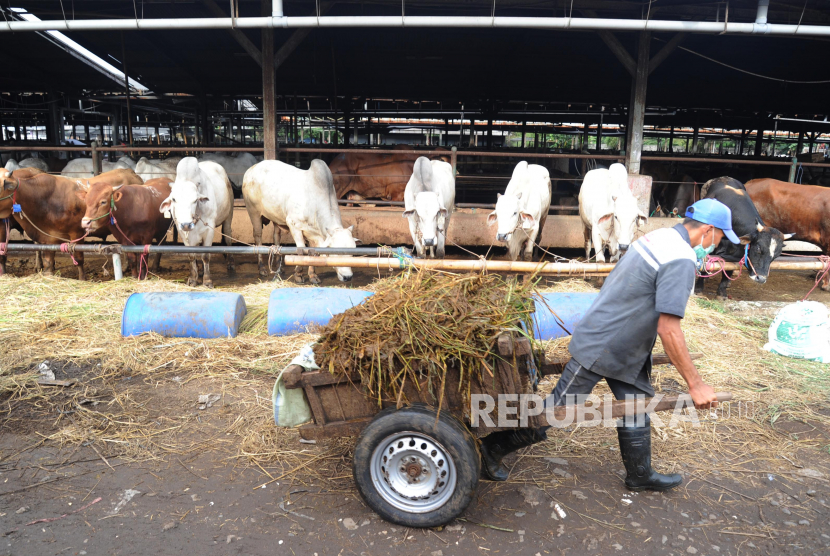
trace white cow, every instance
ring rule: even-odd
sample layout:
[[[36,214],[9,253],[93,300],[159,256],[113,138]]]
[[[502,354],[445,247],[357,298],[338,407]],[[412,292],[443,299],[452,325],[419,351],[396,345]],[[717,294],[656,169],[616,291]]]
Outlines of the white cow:
[[[257,163],[256,157],[249,153],[235,153],[234,157],[223,153],[206,153],[198,159],[201,161],[212,161],[217,163],[224,168],[232,184],[238,188],[242,182],[245,172]]]
[[[221,226],[226,245],[232,246],[231,238],[233,211],[233,197],[231,185],[223,168],[218,164],[211,162],[199,162],[193,157],[186,157],[178,163],[175,182],[171,183],[171,194],[160,206],[160,212],[172,212],[172,217],[186,246],[212,246],[216,227]],[[198,266],[195,254],[190,254],[191,274],[187,282],[188,286],[196,286],[198,282]],[[213,286],[209,268],[210,255],[205,253],[202,257],[204,269],[203,284],[207,287]],[[226,257],[228,273],[234,274],[234,262],[232,254]]]
[[[61,176],[73,179],[91,178],[94,176],[92,158],[76,158],[69,161],[62,171]],[[136,163],[126,156],[123,156],[114,163],[107,161],[102,161],[102,172],[106,172],[117,169],[135,169]]]
[[[404,191],[405,210],[402,217],[408,218],[410,230],[418,256],[425,257],[425,248],[429,247],[431,257],[445,258],[445,245],[450,219],[454,209],[455,191],[455,181],[450,164],[439,160],[431,161],[425,157],[419,157],[414,164],[413,173]]]
[[[135,171],[145,182],[154,178],[164,178],[172,180],[176,180],[176,168],[181,158],[175,157],[163,160],[150,160],[143,156],[136,164]]]
[[[518,163],[503,195],[499,194],[495,209],[488,217],[488,225],[498,224],[496,240],[507,244],[510,260],[516,261],[521,253],[524,261],[531,261],[535,243],[539,238],[548,214],[551,198],[551,183],[548,169],[538,165],[529,165],[525,160]]]
[[[647,223],[648,217],[639,209],[638,204],[628,185],[628,174],[623,164],[612,164],[609,169],[596,169],[586,173],[579,195],[579,211],[582,219],[586,253],[586,258],[590,258],[592,244],[596,254],[597,261],[605,263],[604,248],[608,247],[612,262],[616,262],[634,240],[638,228]]]
[[[36,158],[25,158],[18,162],[14,159],[10,159],[5,163],[5,168],[11,172],[23,168],[36,168],[44,172],[49,172],[49,168],[47,163],[44,159]]]
[[[343,228],[331,171],[322,160],[314,159],[308,171],[277,161],[267,160],[257,164],[246,172],[243,179],[242,192],[251,221],[256,245],[262,245],[263,218],[274,223],[274,244],[279,245],[281,231],[289,231],[298,247],[306,247],[306,242],[313,247],[355,248],[356,242],[352,235],[352,227]],[[353,273],[350,267],[336,267],[336,273],[340,281],[346,282],[352,279]],[[313,267],[308,267],[309,280],[315,284],[321,283]],[[263,258],[258,257],[260,275],[267,276],[269,271],[263,264]],[[304,282],[299,265],[295,269],[294,280],[299,283]]]

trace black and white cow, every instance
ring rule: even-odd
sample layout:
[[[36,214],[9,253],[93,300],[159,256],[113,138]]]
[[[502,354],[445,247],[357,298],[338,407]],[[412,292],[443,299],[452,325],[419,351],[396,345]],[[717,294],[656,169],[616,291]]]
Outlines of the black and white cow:
[[[739,262],[748,254],[748,272],[751,279],[759,284],[765,283],[769,272],[771,262],[781,254],[784,242],[793,234],[783,234],[778,230],[765,225],[742,183],[730,177],[720,177],[707,181],[701,189],[701,198],[713,198],[728,206],[732,212],[732,226],[735,233],[741,240],[741,244],[736,245],[724,238],[712,254],[721,258],[728,262]],[[726,300],[729,279],[724,272],[717,291],[718,299]],[[695,291],[700,292],[703,288],[703,279],[699,279]]]

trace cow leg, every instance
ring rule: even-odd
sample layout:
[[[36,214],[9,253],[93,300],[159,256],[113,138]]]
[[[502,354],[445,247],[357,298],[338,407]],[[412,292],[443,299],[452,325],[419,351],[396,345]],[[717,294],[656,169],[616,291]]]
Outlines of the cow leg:
[[[306,247],[303,236],[302,231],[289,225],[289,230],[294,240],[297,248]],[[302,275],[301,267],[298,264],[295,268],[293,278],[294,282],[298,284],[304,284],[304,279]]]
[[[592,238],[591,229],[583,224],[583,229],[584,241],[586,256],[586,261],[590,260],[590,255],[592,244]]]
[[[38,272],[42,271],[44,269],[44,265],[43,261],[42,252],[38,251],[36,252],[35,253],[35,271]]]
[[[533,255],[535,247],[535,237],[537,237],[537,234],[532,234],[528,236],[527,241],[524,248],[523,256],[523,260],[529,262],[533,261]]]
[[[203,281],[203,285],[209,288],[213,288],[213,283],[210,274],[209,263],[210,265],[210,253],[202,254],[202,259],[204,270]],[[202,244],[206,246],[210,246],[213,245],[215,230],[211,228],[205,234]]]
[[[232,232],[232,212],[230,217],[222,223],[222,230],[224,242],[228,247],[232,247],[233,241],[231,236]],[[229,275],[235,275],[235,264],[233,254],[229,253],[225,257],[227,265],[227,270]],[[261,243],[261,233],[260,235],[260,245]]]
[[[151,271],[156,273],[160,271],[160,265],[161,253],[157,253],[152,255],[152,262],[150,265],[150,269]]]
[[[140,264],[139,259],[140,255],[133,253],[128,253],[127,257],[131,264],[131,276],[135,279],[142,279],[139,273]]]
[[[605,258],[603,242],[598,228],[595,228],[591,231],[592,235],[592,239],[596,257],[596,262],[605,262]],[[585,250],[589,252],[589,249]]]
[[[276,270],[274,273],[274,280],[282,280],[282,268],[283,256],[278,254],[277,253],[274,257],[276,261]],[[282,231],[278,225],[275,222],[273,225],[273,245],[279,246],[281,241],[281,235]],[[270,260],[269,262],[269,271],[270,269]]]
[[[189,287],[196,287],[198,284],[199,273],[196,254],[188,254],[188,258],[190,259],[191,269],[190,275],[186,283]]]
[[[698,278],[695,283],[695,287],[694,290],[695,294],[702,294],[704,289],[705,282],[705,278]]]
[[[446,231],[449,223],[447,218],[444,224],[444,232],[438,232],[437,237],[437,247],[435,251],[435,255],[437,258],[444,259],[445,257]]]
[[[78,281],[85,281],[86,277],[84,269],[84,252],[77,252],[73,255],[78,264]]]
[[[727,289],[729,285],[730,277],[732,275],[731,270],[728,275],[726,270],[724,271],[719,285],[717,291],[716,298],[721,301],[726,301],[728,298]]]
[[[53,275],[55,270],[55,251],[50,251],[48,252],[42,252],[42,270],[44,275]]]
[[[417,226],[413,219],[414,218],[409,218],[408,221],[410,231],[414,246],[416,250],[417,256],[420,258],[425,258],[426,252],[425,247],[422,242],[417,232]]]
[[[255,208],[249,205],[247,206],[249,215],[252,225],[253,236],[255,245],[258,247],[262,245],[262,238],[263,226],[267,224],[267,219],[256,213]],[[257,259],[259,275],[262,277],[268,276],[268,271],[264,264],[262,255],[258,254]]]
[[[828,272],[824,277],[821,284],[820,289],[824,291],[830,291],[830,272]]]

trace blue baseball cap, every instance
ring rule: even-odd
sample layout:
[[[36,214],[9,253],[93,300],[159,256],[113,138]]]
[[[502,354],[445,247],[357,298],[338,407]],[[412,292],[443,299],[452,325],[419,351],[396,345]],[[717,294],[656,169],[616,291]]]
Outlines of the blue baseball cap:
[[[731,209],[724,204],[714,199],[707,198],[696,202],[687,208],[685,216],[702,223],[712,225],[722,231],[732,244],[739,244],[740,240],[732,230],[732,216]]]

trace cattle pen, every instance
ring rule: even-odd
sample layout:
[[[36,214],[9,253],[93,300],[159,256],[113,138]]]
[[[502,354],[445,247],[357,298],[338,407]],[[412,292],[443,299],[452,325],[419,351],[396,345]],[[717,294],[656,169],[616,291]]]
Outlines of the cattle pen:
[[[183,551],[328,556],[635,553],[672,555],[823,554],[830,550],[830,369],[830,349],[782,356],[775,349],[830,330],[830,82],[825,55],[830,28],[830,0],[610,1],[604,0],[13,0],[0,6],[0,492],[1,539],[9,554],[179,554]],[[587,400],[546,408],[571,360],[571,337],[596,302],[629,341],[644,313],[631,310],[636,284],[624,293],[612,286],[637,248],[683,223],[688,205],[714,195],[713,183],[730,185],[728,204],[742,245],[701,258],[680,325],[684,346],[679,357],[665,328],[642,351],[653,398],[613,401],[621,386],[602,380]],[[652,470],[683,478],[673,491],[632,491],[618,425],[648,412]],[[506,456],[507,482],[488,480],[480,472],[487,433],[533,431],[543,417],[555,420],[545,440]],[[430,246],[408,192],[435,194],[436,243]],[[717,393],[719,407],[697,410],[691,401],[690,367]],[[607,362],[630,348],[607,336],[591,343]],[[619,224],[597,242],[590,231],[624,214],[632,224],[630,242]],[[539,225],[529,251],[511,249],[511,237]],[[655,302],[690,292],[678,273]],[[591,194],[599,176],[609,176],[608,188]],[[439,257],[418,257],[421,247],[435,247]],[[531,188],[531,172],[551,186]],[[614,210],[591,215],[604,199]],[[678,253],[660,253],[658,268]]]

